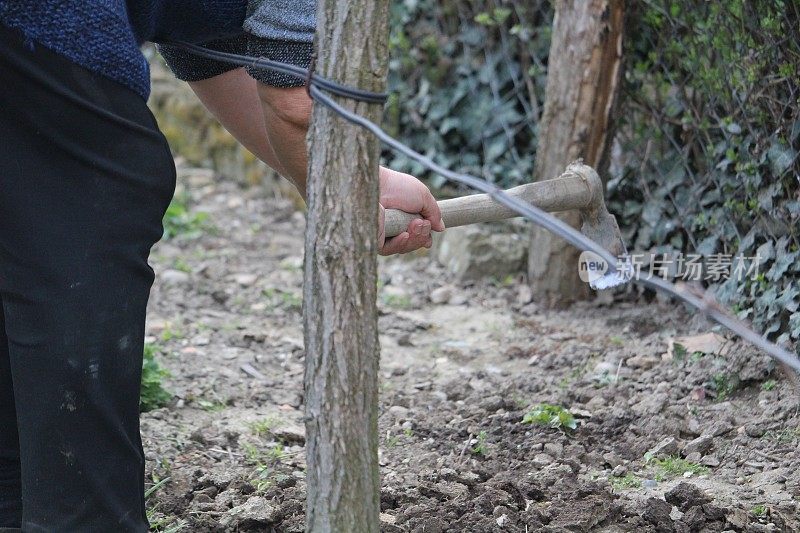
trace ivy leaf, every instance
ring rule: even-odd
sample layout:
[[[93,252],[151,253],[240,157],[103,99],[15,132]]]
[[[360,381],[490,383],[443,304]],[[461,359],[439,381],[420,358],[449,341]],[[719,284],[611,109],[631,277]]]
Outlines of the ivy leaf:
[[[727,131],[732,134],[737,135],[741,134],[742,130],[741,126],[738,124],[734,122],[727,124],[726,129]]]
[[[789,169],[796,158],[797,154],[794,150],[778,141],[774,141],[770,147],[767,154],[771,164],[772,171],[776,176],[780,176]]]

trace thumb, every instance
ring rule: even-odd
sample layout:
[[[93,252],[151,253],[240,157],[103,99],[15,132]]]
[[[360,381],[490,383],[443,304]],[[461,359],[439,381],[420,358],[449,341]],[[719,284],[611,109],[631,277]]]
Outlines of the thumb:
[[[379,249],[383,248],[385,241],[385,208],[379,203],[378,231],[378,245]]]

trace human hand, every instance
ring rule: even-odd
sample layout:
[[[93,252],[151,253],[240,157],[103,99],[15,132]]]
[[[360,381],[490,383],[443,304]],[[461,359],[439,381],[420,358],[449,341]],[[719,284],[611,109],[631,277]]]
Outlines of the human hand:
[[[432,243],[431,231],[443,231],[445,228],[438,205],[430,191],[421,181],[411,175],[400,173],[384,167],[380,167],[379,177],[380,187],[379,244],[381,255],[390,255],[410,252],[423,247],[429,248]],[[408,213],[417,214],[421,217],[411,221],[406,231],[386,241],[384,231],[385,209],[398,209]]]

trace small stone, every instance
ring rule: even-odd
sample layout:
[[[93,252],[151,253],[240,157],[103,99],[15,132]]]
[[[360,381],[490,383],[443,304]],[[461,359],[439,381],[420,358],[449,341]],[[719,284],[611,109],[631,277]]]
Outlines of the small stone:
[[[406,290],[399,286],[395,285],[388,285],[383,288],[383,294],[390,297],[407,297],[408,295]]]
[[[681,519],[688,527],[690,531],[701,531],[706,522],[706,518],[702,506],[694,506],[684,510],[684,515]]]
[[[780,510],[793,515],[797,512],[797,503],[792,500],[789,499],[778,502],[777,507]]]
[[[690,418],[686,425],[686,432],[691,434],[697,436],[701,435],[702,431],[699,421],[695,418]]]
[[[602,457],[603,461],[611,467],[614,468],[622,463],[622,460],[614,451],[610,451],[603,454]]]
[[[193,502],[196,504],[212,503],[214,501],[213,500],[209,494],[203,493],[198,493],[194,495]]]
[[[703,491],[694,485],[682,482],[664,494],[666,501],[678,507],[681,511],[686,512],[689,508],[697,507],[710,502],[711,500]]]
[[[729,432],[733,429],[733,425],[728,421],[723,419],[724,420],[717,420],[711,423],[705,433],[714,437],[718,437],[725,434]]]
[[[626,466],[620,464],[615,467],[612,471],[612,476],[620,478],[620,477],[624,477],[627,474],[628,470]]]
[[[409,410],[405,407],[399,405],[395,405],[388,408],[388,413],[396,419],[405,419],[408,415]]]
[[[449,301],[449,305],[463,305],[467,303],[468,299],[467,295],[462,292],[458,292],[451,297]]]
[[[409,347],[413,346],[413,344],[411,340],[411,337],[409,333],[403,333],[397,338],[397,342],[398,346]]]
[[[260,496],[252,496],[245,503],[232,508],[223,515],[220,520],[220,525],[226,528],[247,530],[251,530],[274,523],[279,517],[278,508],[270,503],[268,500]]]
[[[647,396],[642,400],[636,403],[632,406],[632,410],[637,414],[641,416],[646,415],[656,415],[663,411],[668,401],[668,394],[657,392]]]
[[[563,447],[560,443],[552,442],[548,442],[544,444],[544,452],[549,455],[553,457],[561,457],[563,453]]]
[[[189,274],[180,270],[168,269],[161,273],[160,278],[162,282],[166,285],[179,285],[189,283],[191,278]]]
[[[687,457],[692,454],[698,454],[701,456],[711,449],[713,442],[713,437],[709,435],[701,435],[686,444],[683,449],[683,454]]]
[[[438,305],[445,304],[449,302],[453,295],[453,288],[450,286],[443,286],[435,289],[431,292],[429,297],[432,303]]]
[[[720,465],[720,460],[714,455],[706,455],[701,458],[699,462],[705,466],[712,467],[716,467]]]
[[[666,437],[654,447],[649,450],[648,454],[655,458],[660,457],[675,456],[678,452],[678,443],[674,437]]]
[[[651,497],[644,504],[644,510],[642,513],[642,518],[654,526],[658,532],[665,532],[673,530],[673,521],[670,516],[672,505],[659,498]]]
[[[481,481],[480,475],[474,472],[468,471],[464,472],[461,472],[456,475],[455,480],[469,487],[473,486],[477,484]]]
[[[275,428],[270,430],[270,431],[275,438],[286,443],[290,443],[305,444],[305,429],[303,426],[289,422],[290,423],[284,423]]]
[[[731,508],[726,516],[726,527],[734,530],[735,531],[742,531],[748,526],[748,514],[745,510],[737,508]]]
[[[745,427],[745,431],[748,436],[752,438],[761,438],[766,432],[766,428],[765,424],[757,423],[753,424],[747,424]]]
[[[523,283],[519,285],[516,300],[517,304],[521,305],[525,305],[529,303],[533,300],[533,293],[531,287],[527,283]]]
[[[539,468],[543,468],[553,463],[554,461],[553,457],[547,454],[543,453],[539,453],[533,458],[532,463],[535,466]]]
[[[625,361],[626,365],[630,367],[635,368],[646,370],[652,368],[661,361],[657,358],[652,356],[644,355],[638,355],[629,358]]]
[[[244,274],[238,274],[234,276],[234,281],[240,285],[244,287],[252,286],[258,278],[258,276],[254,274],[242,273]]]
[[[210,341],[209,337],[205,336],[197,336],[192,339],[192,343],[196,346],[204,346],[209,345]]]
[[[685,456],[685,457],[688,462],[697,463],[701,460],[702,455],[698,452],[692,452]]]
[[[503,398],[499,396],[490,396],[480,401],[479,406],[486,411],[494,413],[501,409],[506,404]]]
[[[497,279],[503,279],[509,275],[515,275],[525,270],[528,246],[530,239],[527,233],[522,234],[517,226],[512,223],[499,223],[451,228],[440,236],[436,253],[437,259],[457,280],[476,279],[483,279],[493,276]]]
[[[646,479],[642,481],[642,487],[644,488],[651,489],[655,489],[657,486],[657,481],[653,479]]]

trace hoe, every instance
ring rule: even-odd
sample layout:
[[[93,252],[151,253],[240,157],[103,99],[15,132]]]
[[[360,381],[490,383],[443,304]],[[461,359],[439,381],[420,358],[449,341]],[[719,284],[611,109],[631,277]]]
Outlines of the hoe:
[[[553,179],[526,184],[507,190],[506,193],[548,212],[579,210],[582,220],[581,233],[600,245],[617,258],[624,258],[628,256],[615,217],[608,212],[604,199],[603,184],[596,171],[589,166],[576,162],[569,165],[564,173]],[[488,194],[475,194],[438,202],[446,228],[489,222],[494,222],[518,216],[514,211],[495,202]],[[416,216],[402,211],[389,209],[385,214],[385,234],[387,238],[400,234]],[[592,279],[592,287],[596,289],[607,289],[627,282],[626,276],[614,272]]]

